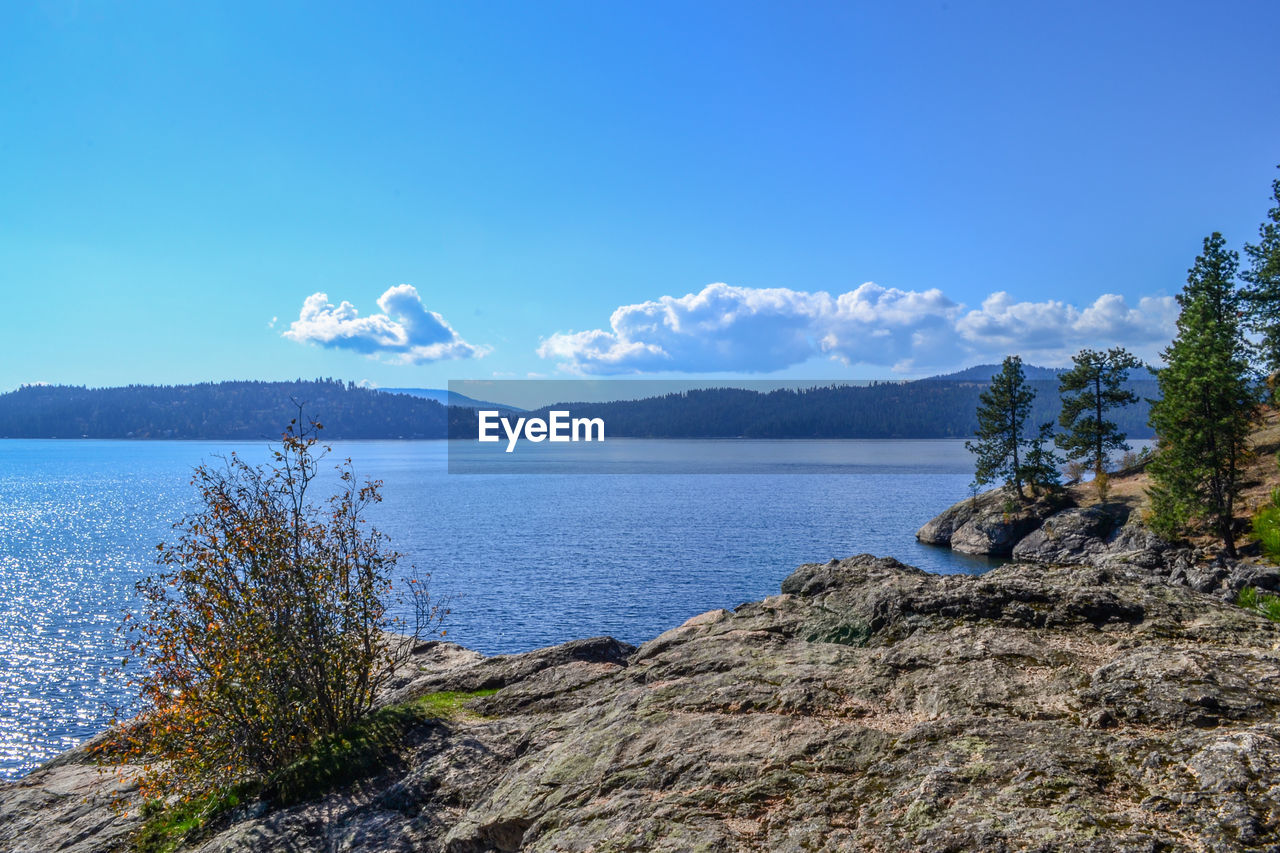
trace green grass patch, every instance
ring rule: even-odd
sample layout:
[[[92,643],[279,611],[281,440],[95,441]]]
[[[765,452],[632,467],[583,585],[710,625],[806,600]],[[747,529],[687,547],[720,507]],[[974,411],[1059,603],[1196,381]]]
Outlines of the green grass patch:
[[[1252,518],[1252,528],[1253,534],[1260,544],[1263,554],[1268,557],[1271,561],[1280,563],[1280,506],[1273,504],[1257,511]]]
[[[335,789],[375,774],[398,760],[406,732],[427,720],[457,717],[464,712],[463,705],[473,699],[495,694],[497,690],[482,690],[473,692],[448,691],[429,694],[401,704],[379,709],[343,732],[317,741],[302,757],[275,775],[267,784],[267,793],[278,805],[290,805],[317,798]]]
[[[468,713],[463,707],[465,703],[477,698],[490,696],[497,693],[496,688],[471,692],[447,691],[427,694],[406,704],[414,705],[424,710],[431,718],[452,717],[462,714]]]
[[[340,787],[371,776],[400,760],[406,734],[414,727],[430,720],[456,718],[468,713],[463,706],[470,700],[495,694],[495,689],[470,692],[449,691],[427,694],[407,702],[377,710],[339,734],[320,739],[300,758],[264,783],[244,784],[230,790],[218,791],[168,807],[159,802],[147,803],[143,809],[144,824],[132,839],[134,853],[171,853],[188,841],[197,839],[212,820],[257,795],[263,795],[279,806],[287,806],[318,798]]]
[[[1254,611],[1273,621],[1280,622],[1280,596],[1260,592],[1254,587],[1245,587],[1238,593],[1237,604],[1246,609]]]
[[[258,786],[253,784],[242,784],[229,789],[220,790],[168,807],[156,800],[145,804],[141,813],[145,822],[131,840],[134,853],[169,853],[178,849],[186,842],[198,838],[210,821],[246,801],[256,794]]]

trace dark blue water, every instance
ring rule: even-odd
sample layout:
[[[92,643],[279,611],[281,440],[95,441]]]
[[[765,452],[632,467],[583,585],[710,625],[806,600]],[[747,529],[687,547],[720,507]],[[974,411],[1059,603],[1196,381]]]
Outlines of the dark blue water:
[[[775,594],[782,579],[797,565],[864,552],[893,556],[934,572],[981,571],[989,564],[916,544],[912,534],[920,524],[967,494],[972,462],[960,441],[732,442],[669,442],[656,449],[635,441],[633,451],[651,459],[657,453],[687,471],[712,454],[731,452],[750,474],[541,474],[449,475],[444,442],[357,442],[335,445],[334,458],[352,456],[360,476],[384,480],[384,499],[373,518],[410,562],[431,573],[431,589],[452,599],[449,638],[487,653],[512,652],[603,633],[638,644],[698,613]],[[266,461],[265,443],[54,441],[0,440],[0,778],[16,776],[100,730],[124,694],[114,667],[120,656],[113,630],[172,522],[195,505],[189,476],[192,466],[234,449],[252,461]]]

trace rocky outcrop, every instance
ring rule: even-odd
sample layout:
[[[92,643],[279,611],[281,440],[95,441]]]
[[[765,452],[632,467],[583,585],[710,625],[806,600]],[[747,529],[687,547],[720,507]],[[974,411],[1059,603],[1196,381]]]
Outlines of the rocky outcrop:
[[[16,782],[0,783],[0,851],[7,853],[42,853],[46,851],[107,851],[127,849],[130,836],[138,827],[137,809],[121,810],[112,805],[122,798],[128,800],[135,792],[132,785],[114,778],[109,772],[90,763],[86,750],[81,747]]]
[[[1045,519],[1062,508],[1063,502],[1059,500],[1039,500],[1030,502],[1017,498],[1010,489],[997,489],[957,503],[924,525],[916,534],[917,539],[926,544],[948,547],[962,553],[995,557],[1010,557],[1017,543],[1041,526]]]
[[[403,758],[378,775],[298,806],[253,803],[227,816],[188,846],[200,851],[486,851],[649,850],[688,851],[1231,850],[1280,848],[1280,626],[1132,563],[1096,568],[1008,564],[979,577],[931,575],[891,560],[865,556],[800,567],[771,599],[700,615],[634,649],[605,638],[490,659],[445,643],[426,644],[396,687],[396,700],[429,691],[498,688],[498,693],[471,702],[466,717],[425,722],[407,737]],[[119,850],[138,810],[115,816],[100,805],[107,797],[131,794],[73,757],[0,788],[0,850]],[[1066,536],[1086,535],[1099,522],[1084,515]]]
[[[917,539],[926,544],[948,547],[963,553],[1012,558],[1016,560],[1060,564],[1093,564],[1122,555],[1139,563],[1165,563],[1164,554],[1174,548],[1131,519],[1131,509],[1122,503],[1080,507],[1072,505],[1069,496],[1029,501],[1019,499],[1008,489],[997,489],[957,503],[921,527],[916,534]]]
[[[1068,508],[1043,519],[1039,526],[1017,542],[1012,549],[1012,556],[1016,559],[1047,563],[1065,563],[1084,562],[1084,558],[1095,557],[1107,550],[1108,539],[1123,520],[1097,506],[1085,508]]]
[[[918,541],[972,554],[1011,557],[1014,561],[1056,565],[1086,565],[1100,568],[1126,566],[1144,569],[1170,583],[1234,601],[1242,588],[1249,586],[1280,593],[1280,566],[1220,558],[1211,550],[1201,550],[1164,540],[1145,527],[1126,503],[1113,503],[1080,507],[1040,501],[1018,504],[1007,490],[996,490],[956,504],[923,526],[916,534]]]
[[[917,531],[916,536],[917,540],[925,544],[946,547],[950,547],[954,533],[975,518],[998,515],[1012,495],[1006,495],[1004,490],[994,490],[977,495],[970,499],[958,502],[928,522]]]
[[[1153,569],[1170,568],[1180,560],[1190,558],[1189,551],[1164,540],[1147,529],[1122,505],[1096,505],[1084,508],[1073,507],[1056,512],[1044,518],[1040,526],[1020,540],[1013,548],[1012,557],[1016,560],[1052,564],[1089,564],[1102,566],[1117,563],[1133,564]]]

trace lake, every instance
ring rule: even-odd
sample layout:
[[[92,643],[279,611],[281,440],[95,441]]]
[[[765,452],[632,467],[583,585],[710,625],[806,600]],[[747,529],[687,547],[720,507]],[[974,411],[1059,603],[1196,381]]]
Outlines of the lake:
[[[991,564],[917,544],[912,533],[929,518],[967,495],[973,463],[959,440],[733,441],[635,441],[610,443],[615,471],[684,471],[680,473],[562,473],[449,474],[447,442],[335,442],[333,458],[352,457],[359,476],[384,480],[384,501],[371,516],[409,563],[431,573],[431,591],[450,598],[448,638],[488,654],[513,652],[604,633],[638,644],[700,612],[770,596],[797,565],[865,552],[891,556],[938,573],[981,572]],[[192,466],[234,450],[255,463],[267,460],[267,443],[0,440],[0,778],[12,778],[102,729],[123,697],[114,627],[171,525],[193,506]]]

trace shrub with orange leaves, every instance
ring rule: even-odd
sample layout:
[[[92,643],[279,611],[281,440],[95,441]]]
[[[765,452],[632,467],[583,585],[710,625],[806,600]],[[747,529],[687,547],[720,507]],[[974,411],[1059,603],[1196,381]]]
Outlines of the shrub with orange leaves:
[[[219,464],[196,467],[192,481],[200,493],[200,508],[175,525],[176,541],[157,546],[160,572],[139,582],[140,612],[126,615],[122,625],[136,666],[129,671],[139,696],[141,714],[114,728],[101,753],[117,766],[133,768],[145,798],[189,798],[232,785],[266,779],[298,758],[315,740],[346,729],[370,711],[380,690],[421,639],[438,631],[446,610],[430,597],[424,578],[415,578],[398,591],[391,586],[399,554],[389,549],[385,536],[367,523],[366,510],[380,499],[380,481],[357,483],[350,459],[337,466],[338,490],[319,505],[310,496],[328,449],[318,445],[319,423],[303,421],[301,406],[266,467],[251,465],[233,453]],[[410,618],[393,615],[401,606]]]

